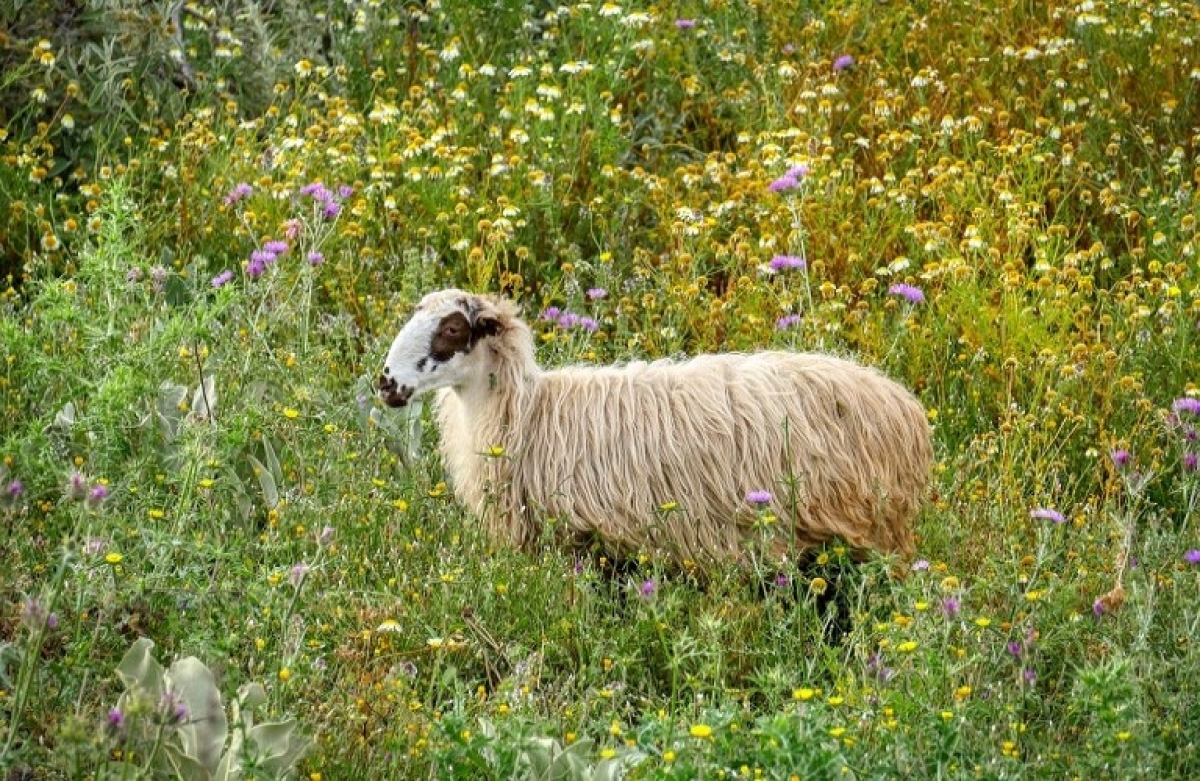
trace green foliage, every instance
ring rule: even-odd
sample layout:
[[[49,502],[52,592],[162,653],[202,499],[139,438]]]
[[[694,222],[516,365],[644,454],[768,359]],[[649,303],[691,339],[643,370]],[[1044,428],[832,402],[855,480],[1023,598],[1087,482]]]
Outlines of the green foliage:
[[[0,552],[0,766],[65,777],[100,767],[218,774],[217,754],[314,777],[668,777],[1197,776],[1197,633],[1200,361],[1195,41],[1200,21],[1187,3],[1132,1],[1074,4],[694,2],[680,3],[71,2],[23,0],[0,9]],[[453,284],[507,292],[524,305],[543,364],[598,363],[770,346],[849,353],[913,387],[930,412],[938,457],[932,495],[917,524],[920,558],[903,580],[835,545],[776,568],[754,556],[701,573],[653,559],[611,563],[599,549],[577,561],[551,540],[532,556],[491,548],[445,484],[428,410],[396,414],[373,401],[372,383],[395,328],[425,291]],[[168,679],[212,720],[171,724],[161,703]],[[291,714],[316,736],[310,751],[263,714]],[[170,656],[206,658],[158,668],[145,636]],[[123,695],[107,671],[119,666],[141,682]],[[771,268],[779,255],[803,257],[806,266]],[[114,731],[108,713],[116,700],[126,722]],[[215,685],[239,696],[213,707]]]

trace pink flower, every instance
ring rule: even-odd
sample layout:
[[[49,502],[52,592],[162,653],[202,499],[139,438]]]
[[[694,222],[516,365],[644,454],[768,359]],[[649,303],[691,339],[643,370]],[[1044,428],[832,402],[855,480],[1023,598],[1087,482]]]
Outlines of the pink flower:
[[[832,67],[834,72],[839,72],[852,66],[855,62],[853,56],[847,54],[843,54],[834,59]]]

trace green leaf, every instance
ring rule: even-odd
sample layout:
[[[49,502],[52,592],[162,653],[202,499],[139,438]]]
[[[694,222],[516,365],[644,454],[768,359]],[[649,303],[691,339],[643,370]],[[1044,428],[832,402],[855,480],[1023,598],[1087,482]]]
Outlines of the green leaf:
[[[169,689],[187,707],[187,716],[177,729],[187,755],[195,759],[210,773],[216,771],[227,736],[227,722],[221,697],[212,672],[195,657],[187,657],[174,663],[165,676]]]
[[[248,455],[247,458],[251,463],[256,476],[263,491],[265,499],[268,509],[274,509],[279,503],[279,495],[275,480],[270,471],[257,459],[252,455]]]
[[[260,766],[275,773],[282,773],[286,771],[306,753],[312,743],[311,739],[295,734],[297,723],[293,718],[282,722],[274,722],[258,725],[248,731],[248,738],[255,748]]]
[[[163,696],[163,678],[164,670],[154,658],[151,652],[154,647],[153,641],[147,638],[138,638],[124,656],[116,669],[117,674],[129,692],[138,688],[157,703]]]

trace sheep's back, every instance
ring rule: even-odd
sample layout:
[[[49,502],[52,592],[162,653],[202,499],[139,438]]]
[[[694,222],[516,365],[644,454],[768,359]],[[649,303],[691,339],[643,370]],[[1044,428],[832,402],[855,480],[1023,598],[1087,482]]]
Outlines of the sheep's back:
[[[910,393],[875,370],[829,356],[776,352],[701,356],[683,363],[636,363],[621,367],[572,368],[542,373],[521,433],[524,453],[512,478],[531,510],[560,518],[577,533],[599,535],[611,548],[674,547],[677,554],[694,558],[737,551],[754,518],[743,497],[755,489],[774,493],[773,510],[795,529],[784,545],[809,545],[839,534],[858,546],[909,553],[913,543],[908,525],[925,491],[932,454],[924,412]]]

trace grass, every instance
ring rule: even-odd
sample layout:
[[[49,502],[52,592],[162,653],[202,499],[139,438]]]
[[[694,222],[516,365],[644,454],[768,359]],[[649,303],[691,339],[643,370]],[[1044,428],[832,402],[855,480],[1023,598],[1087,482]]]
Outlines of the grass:
[[[138,637],[151,638],[161,663],[193,655],[210,668],[229,712],[244,684],[264,685],[256,722],[294,718],[312,745],[292,771],[305,778],[490,777],[1189,777],[1200,773],[1200,651],[1197,646],[1200,377],[1200,278],[1197,271],[1198,70],[1192,52],[1200,21],[1188,3],[1122,1],[1071,6],[1000,4],[585,3],[484,9],[445,1],[411,13],[369,3],[239,15],[187,6],[182,32],[166,26],[133,58],[90,67],[83,36],[59,35],[27,15],[0,44],[10,68],[0,86],[10,121],[0,134],[0,256],[11,275],[0,297],[0,557],[0,764],[15,778],[190,774],[164,765],[193,724],[123,685],[115,670]],[[491,547],[446,485],[428,413],[383,410],[370,390],[394,331],[423,292],[451,285],[505,292],[523,302],[546,366],[785,346],[855,355],[916,390],[934,425],[937,462],[931,499],[917,522],[919,559],[901,580],[879,559],[855,565],[836,543],[784,574],[728,564],[697,578],[648,557],[614,574],[600,551],[580,562],[548,543],[533,556]],[[194,81],[188,95],[162,78],[177,37]],[[248,777],[274,776],[262,743],[235,750]],[[595,320],[596,329],[540,316],[549,306]]]

